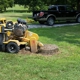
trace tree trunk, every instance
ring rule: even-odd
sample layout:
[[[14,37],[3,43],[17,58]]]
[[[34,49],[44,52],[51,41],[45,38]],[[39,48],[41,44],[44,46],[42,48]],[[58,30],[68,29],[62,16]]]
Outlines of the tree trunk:
[[[77,0],[77,10],[80,11],[80,0]]]
[[[4,7],[4,12],[6,12],[6,7]]]

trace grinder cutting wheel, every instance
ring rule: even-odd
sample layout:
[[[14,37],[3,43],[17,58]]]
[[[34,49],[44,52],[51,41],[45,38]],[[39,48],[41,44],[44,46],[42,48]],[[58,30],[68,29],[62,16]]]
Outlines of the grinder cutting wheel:
[[[6,27],[1,26],[0,29],[0,43],[1,41],[0,45],[2,46],[2,49],[6,50],[10,53],[18,53],[20,49],[20,48],[22,45],[30,47],[30,51],[33,52],[37,52],[38,50],[38,45],[40,47],[44,45],[42,43],[38,41],[39,37],[37,34],[27,30],[28,26],[27,27],[27,22],[21,19],[19,19],[18,18],[17,23],[13,24],[11,23],[10,25],[10,22],[6,24]]]

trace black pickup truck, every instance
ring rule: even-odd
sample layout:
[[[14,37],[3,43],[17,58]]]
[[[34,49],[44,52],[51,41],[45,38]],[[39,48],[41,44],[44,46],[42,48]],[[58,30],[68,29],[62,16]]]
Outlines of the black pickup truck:
[[[42,11],[44,10],[40,11],[33,11],[33,18],[34,20],[39,22],[40,24],[44,24],[45,22],[49,25],[52,26],[55,22],[56,21],[68,21],[75,20],[80,23],[80,11],[75,10],[74,8],[68,5],[53,5],[49,6],[49,7],[47,11]]]

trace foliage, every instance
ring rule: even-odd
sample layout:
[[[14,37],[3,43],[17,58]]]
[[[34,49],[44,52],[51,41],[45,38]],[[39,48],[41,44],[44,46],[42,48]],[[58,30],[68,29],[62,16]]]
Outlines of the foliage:
[[[15,4],[24,5],[24,7],[28,7],[29,11],[38,10],[43,10],[47,9],[47,6],[57,4],[61,4],[59,5],[65,4],[74,6],[76,9],[80,10],[80,0],[0,0],[0,11],[6,11],[7,6],[8,7],[11,7]]]
[[[80,0],[75,1],[77,0],[15,0],[15,3],[17,3],[21,5],[28,6],[29,6],[29,10],[41,10],[46,9],[45,6],[47,6],[57,4],[62,4],[60,5],[65,4],[75,6],[79,11],[80,4]]]
[[[8,7],[12,7],[13,5],[13,0],[0,0],[0,12],[5,11],[6,11],[7,6]]]

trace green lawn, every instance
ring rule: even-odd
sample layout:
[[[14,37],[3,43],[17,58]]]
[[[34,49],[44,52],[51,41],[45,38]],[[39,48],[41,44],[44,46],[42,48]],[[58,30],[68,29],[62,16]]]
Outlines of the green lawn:
[[[32,13],[30,12],[28,12],[27,8],[22,7],[24,6],[15,5],[15,7],[11,8],[7,8],[7,12],[1,13],[0,14],[0,18],[7,18],[5,19],[15,21],[19,18],[26,20],[28,23],[28,24],[34,22],[32,18],[30,17],[32,17]]]
[[[54,28],[44,28],[34,29],[30,29],[30,31],[36,32],[40,37],[40,41],[44,43],[45,44],[56,44],[59,48],[59,53],[57,54],[46,56],[48,55],[34,54],[14,54],[4,53],[0,52],[0,80],[79,80],[80,78],[80,25],[77,25],[73,26],[58,27]]]
[[[69,26],[54,28],[46,28],[30,29],[30,31],[36,32],[40,37],[40,41],[45,44],[56,44],[59,48],[59,53],[57,54],[46,56],[48,55],[34,54],[16,54],[12,54],[1,52],[0,53],[0,80],[79,80],[80,78],[80,25],[76,25],[74,26]],[[0,13],[0,18],[4,17],[8,20],[11,20],[16,21],[17,18],[21,18],[27,20],[29,24],[30,23],[35,22],[30,18],[32,15],[32,13],[28,13],[27,10],[27,8],[25,8],[22,6],[20,6],[16,5],[16,6],[12,8],[8,8],[6,13]]]

